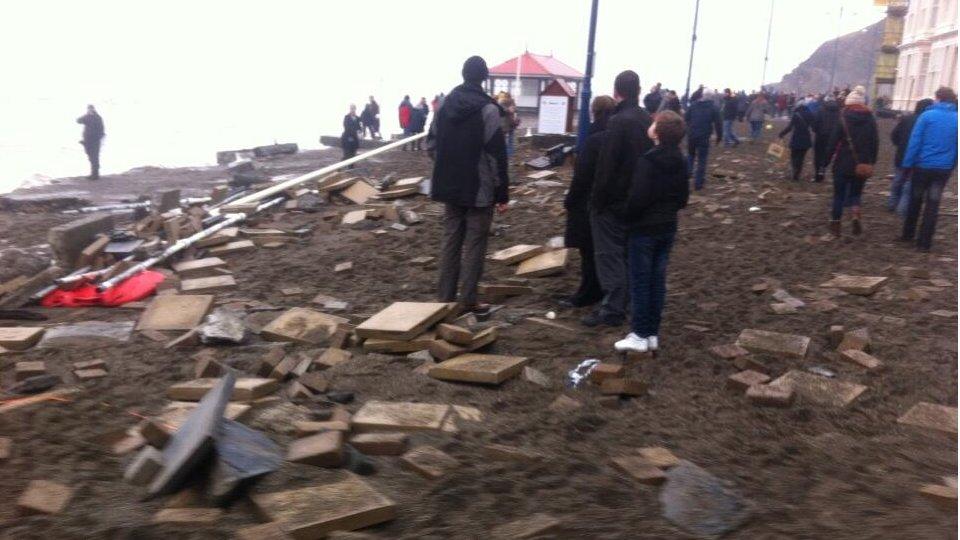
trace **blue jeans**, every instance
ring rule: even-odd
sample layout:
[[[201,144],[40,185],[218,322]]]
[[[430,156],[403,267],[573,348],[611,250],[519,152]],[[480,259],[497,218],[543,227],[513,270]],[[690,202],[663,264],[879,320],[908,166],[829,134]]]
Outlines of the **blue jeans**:
[[[723,120],[723,140],[725,145],[739,144],[739,140],[734,133],[734,120]]]
[[[514,137],[515,131],[511,129],[506,135],[506,151],[508,158],[514,154]]]
[[[761,135],[762,130],[763,122],[762,120],[750,120],[750,136],[753,141],[759,140]]]
[[[841,219],[844,208],[857,207],[861,206],[861,197],[865,180],[859,179],[852,175],[842,175],[834,172],[834,189],[831,219],[836,220]]]
[[[694,186],[697,191],[704,187],[706,167],[710,145],[709,133],[704,139],[688,139],[688,166],[690,171],[692,171],[695,179]],[[696,167],[693,166],[696,160]]]
[[[907,170],[901,167],[896,167],[895,175],[891,183],[890,194],[888,201],[888,209],[895,212],[902,217],[906,216],[907,211],[910,199],[911,187],[911,182]]]
[[[917,239],[917,246],[926,250],[930,249],[935,232],[943,190],[952,173],[952,169],[933,169],[915,168],[913,174],[908,210],[904,221],[902,238],[906,240],[913,240],[918,222],[922,218]]]
[[[661,320],[666,294],[666,273],[671,249],[675,239],[675,231],[653,235],[630,233],[628,240],[628,261],[629,265],[632,318],[631,322],[632,332],[641,337],[658,336]]]

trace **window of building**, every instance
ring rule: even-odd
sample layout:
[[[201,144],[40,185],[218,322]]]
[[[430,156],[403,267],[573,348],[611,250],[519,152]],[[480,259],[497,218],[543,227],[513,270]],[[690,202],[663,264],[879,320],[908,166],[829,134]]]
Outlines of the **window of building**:
[[[925,86],[927,81],[927,74],[930,58],[930,52],[924,52],[921,57],[918,71],[916,88],[917,92],[922,94],[925,90]]]
[[[939,8],[939,0],[932,0],[929,11],[929,22],[928,27],[932,29],[936,27],[938,22],[937,19]]]
[[[945,60],[944,54],[946,50],[945,48],[939,48],[933,50],[930,57],[929,71],[927,77],[927,87],[924,93],[925,96],[931,96],[939,85],[941,73],[942,73]]]

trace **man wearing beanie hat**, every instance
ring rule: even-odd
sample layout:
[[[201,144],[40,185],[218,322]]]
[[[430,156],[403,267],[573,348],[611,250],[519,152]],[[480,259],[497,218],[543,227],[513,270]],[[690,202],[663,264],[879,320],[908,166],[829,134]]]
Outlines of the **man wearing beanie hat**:
[[[501,213],[507,210],[509,184],[505,138],[501,128],[502,110],[480,85],[488,76],[487,64],[480,56],[473,56],[466,60],[462,69],[463,83],[452,90],[442,102],[434,117],[427,139],[428,152],[435,159],[431,187],[431,199],[445,203],[443,247],[441,253],[438,295],[441,302],[458,301],[458,285],[462,273],[459,301],[465,310],[478,311],[483,309],[478,305],[477,290],[482,275],[488,235],[495,209]]]
[[[846,95],[844,107],[840,114],[840,118],[828,142],[827,149],[835,149],[827,162],[833,161],[834,190],[830,224],[830,232],[837,238],[841,233],[841,219],[845,208],[849,208],[849,215],[851,219],[852,233],[857,236],[862,233],[861,197],[864,186],[871,172],[864,173],[859,166],[871,166],[876,163],[879,145],[879,141],[876,120],[871,110],[865,106],[865,89],[861,86],[857,86]]]

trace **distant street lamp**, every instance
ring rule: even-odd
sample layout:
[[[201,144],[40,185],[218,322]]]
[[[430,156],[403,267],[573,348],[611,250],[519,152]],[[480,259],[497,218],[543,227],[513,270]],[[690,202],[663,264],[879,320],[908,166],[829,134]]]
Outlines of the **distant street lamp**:
[[[686,87],[684,95],[684,101],[689,104],[690,89],[695,43],[697,38],[696,31],[697,33],[697,28],[700,0],[696,0],[695,7],[695,14],[694,18],[689,61],[688,68],[688,74],[686,82]]]

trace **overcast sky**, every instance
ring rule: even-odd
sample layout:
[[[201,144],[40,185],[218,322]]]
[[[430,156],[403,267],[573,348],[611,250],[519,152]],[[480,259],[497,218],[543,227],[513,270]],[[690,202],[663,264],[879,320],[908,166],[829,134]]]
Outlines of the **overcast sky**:
[[[463,59],[477,53],[493,66],[524,50],[553,55],[581,71],[584,67],[590,0],[406,0],[271,0],[166,0],[160,3],[124,0],[32,0],[7,4],[0,22],[4,82],[0,87],[0,98],[7,108],[0,129],[0,152],[22,143],[40,159],[49,159],[43,146],[54,138],[63,153],[76,154],[76,119],[86,103],[96,103],[105,116],[114,159],[105,159],[105,167],[116,166],[118,154],[132,160],[133,147],[120,152],[120,145],[153,138],[155,164],[183,161],[159,155],[174,151],[175,141],[208,157],[217,149],[267,143],[274,137],[316,147],[317,133],[339,134],[339,122],[349,102],[361,103],[373,92],[391,113],[383,116],[387,134],[395,129],[394,109],[404,93],[428,98],[457,84]],[[639,72],[644,90],[657,81],[682,90],[686,77],[694,0],[600,0],[594,93],[610,93],[615,73],[628,68]],[[756,89],[761,76],[770,0],[702,0],[693,84]],[[871,24],[884,16],[869,0],[777,0],[767,81],[777,81],[824,41]]]

